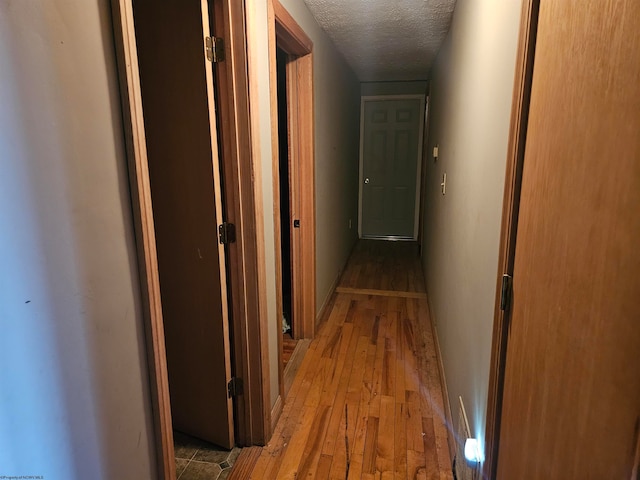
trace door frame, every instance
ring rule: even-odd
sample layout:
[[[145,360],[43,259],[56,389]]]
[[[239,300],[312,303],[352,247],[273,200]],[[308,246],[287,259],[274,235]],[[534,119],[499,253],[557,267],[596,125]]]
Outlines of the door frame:
[[[287,66],[288,119],[289,154],[290,190],[291,205],[298,207],[297,215],[301,222],[300,228],[291,228],[292,270],[292,308],[294,321],[293,336],[297,339],[312,339],[315,333],[316,298],[315,231],[315,167],[313,73],[313,42],[278,0],[270,0],[268,4],[269,44],[271,129],[274,232],[276,272],[277,321],[282,322],[282,277],[278,127],[276,47],[280,47],[290,57]],[[278,323],[278,358],[280,401],[276,403],[272,416],[272,426],[277,422],[285,396],[283,376],[281,323]]]
[[[499,252],[491,355],[486,418],[485,441],[485,459],[482,469],[483,478],[495,478],[497,472],[504,377],[511,310],[501,310],[501,296],[503,275],[513,276],[520,196],[530,101],[540,0],[524,0],[522,8],[514,84],[508,145]]]
[[[365,103],[369,101],[392,100],[403,100],[420,99],[418,134],[418,146],[416,162],[416,186],[414,212],[414,226],[413,237],[410,239],[403,237],[387,236],[375,238],[381,238],[395,240],[410,240],[417,241],[419,232],[421,204],[420,206],[422,179],[423,147],[425,131],[426,94],[407,94],[405,95],[379,95],[361,96],[360,125],[359,177],[358,210],[358,232],[359,238],[363,238],[362,231],[362,206],[364,178],[363,168],[364,166],[364,139],[365,117],[364,115]]]
[[[259,282],[264,273],[264,258],[258,254],[264,251],[264,233],[259,227],[262,217],[262,200],[253,181],[253,173],[257,159],[252,144],[249,109],[245,1],[227,0],[201,0],[203,6],[213,7],[216,14],[215,32],[224,32],[226,59],[220,73],[220,115],[228,129],[219,141],[222,146],[222,171],[228,220],[236,224],[237,240],[229,248],[227,269],[231,293],[229,301],[234,331],[232,361],[236,375],[244,380],[245,394],[237,397],[234,413],[236,420],[236,442],[241,445],[264,444],[271,436],[268,349],[265,282]],[[136,243],[143,317],[146,338],[152,413],[159,478],[176,479],[175,461],[159,278],[141,93],[132,0],[111,0],[115,47],[118,71]]]

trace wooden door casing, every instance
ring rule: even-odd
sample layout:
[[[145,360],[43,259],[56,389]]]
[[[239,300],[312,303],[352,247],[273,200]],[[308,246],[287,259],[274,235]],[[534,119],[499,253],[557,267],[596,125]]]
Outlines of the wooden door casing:
[[[173,426],[179,430],[228,448],[234,446],[233,407],[227,392],[227,384],[231,376],[225,264],[223,245],[219,245],[217,227],[222,221],[220,176],[212,72],[205,55],[205,37],[209,35],[208,1],[194,2],[137,0],[134,7],[142,96],[155,229]]]
[[[632,0],[583,1],[543,0],[540,8],[515,252],[512,314],[507,347],[497,474],[498,479],[630,478],[637,467],[638,431],[640,427],[640,379],[637,356],[640,339],[640,216],[640,81],[640,4]]]

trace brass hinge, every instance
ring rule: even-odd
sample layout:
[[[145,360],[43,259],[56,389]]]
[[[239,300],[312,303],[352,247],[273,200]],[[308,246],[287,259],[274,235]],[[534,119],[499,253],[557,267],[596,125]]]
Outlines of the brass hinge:
[[[218,228],[219,238],[219,243],[224,244],[234,243],[236,240],[235,224],[225,222],[220,224]]]
[[[242,378],[232,377],[228,384],[228,397],[230,398],[235,397],[244,393],[243,388],[243,383]]]
[[[501,292],[500,309],[505,312],[510,306],[511,302],[512,288],[512,277],[507,274],[503,274],[502,281]]]
[[[205,37],[206,51],[206,55],[207,59],[213,63],[218,63],[224,61],[224,43],[222,38],[212,37]]]

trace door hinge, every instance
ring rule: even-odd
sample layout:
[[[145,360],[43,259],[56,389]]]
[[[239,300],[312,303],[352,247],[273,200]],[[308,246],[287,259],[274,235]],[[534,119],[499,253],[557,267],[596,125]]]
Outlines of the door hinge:
[[[213,63],[218,63],[224,61],[224,43],[222,38],[212,37],[205,37],[206,51],[206,55],[207,59]]]
[[[219,238],[219,243],[224,244],[234,243],[236,240],[235,224],[225,222],[220,224],[218,228]]]
[[[228,384],[228,397],[230,398],[235,397],[244,393],[243,384],[242,378],[232,377]]]
[[[500,308],[503,312],[510,308],[511,301],[512,289],[512,277],[507,274],[503,274],[502,279],[501,293]]]

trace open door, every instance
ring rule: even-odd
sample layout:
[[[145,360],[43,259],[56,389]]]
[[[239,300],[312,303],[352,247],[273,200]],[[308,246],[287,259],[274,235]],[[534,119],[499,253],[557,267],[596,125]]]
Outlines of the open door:
[[[172,421],[175,429],[227,448],[234,446],[233,411],[227,388],[231,376],[229,327],[224,247],[218,240],[218,225],[222,223],[222,203],[212,65],[207,59],[207,38],[209,34],[209,8],[206,0],[162,0],[136,0],[133,4],[150,178],[163,315]]]

